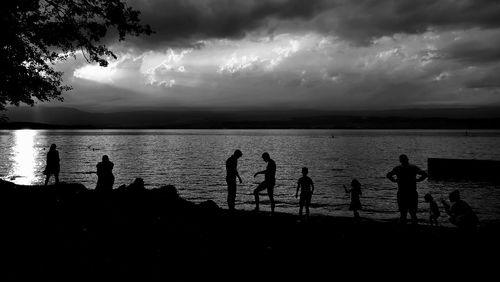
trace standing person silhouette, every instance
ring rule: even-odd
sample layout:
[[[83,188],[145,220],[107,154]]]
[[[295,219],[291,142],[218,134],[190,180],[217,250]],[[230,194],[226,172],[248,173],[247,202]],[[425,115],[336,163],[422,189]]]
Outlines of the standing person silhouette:
[[[352,179],[351,184],[351,189],[347,189],[347,188],[344,184],[343,188],[344,187],[346,193],[350,193],[351,198],[351,202],[349,206],[349,210],[352,210],[355,219],[360,219],[360,216],[358,210],[361,210],[362,208],[360,197],[362,194],[361,187],[361,183],[356,179]]]
[[[100,162],[96,165],[97,169],[97,174],[98,178],[96,187],[96,191],[111,191],[115,180],[114,176],[112,172],[114,165],[110,160],[109,162],[109,158],[107,155],[103,155],[102,160],[101,162]]]
[[[52,144],[50,147],[49,151],[47,154],[46,166],[44,171],[43,172],[46,176],[45,182],[45,186],[47,186],[51,175],[53,174],[55,178],[55,184],[59,183],[60,161],[59,154],[57,150],[56,149],[56,144]]]
[[[267,189],[267,190],[271,205],[271,212],[274,213],[275,204],[273,195],[273,191],[275,183],[276,166],[275,161],[271,159],[269,154],[266,152],[261,155],[263,159],[267,164],[266,170],[255,173],[254,177],[260,174],[265,174],[265,180],[257,186],[253,193],[255,197],[256,206],[254,211],[259,211],[259,192]]]
[[[299,209],[299,218],[302,219],[302,215],[303,209],[305,206],[306,214],[306,220],[310,219],[309,218],[309,208],[311,201],[312,195],[314,192],[314,184],[312,180],[308,175],[308,168],[303,166],[302,171],[302,177],[298,180],[296,192],[295,196],[297,199],[300,190]]]
[[[430,193],[426,193],[424,197],[425,202],[429,203],[429,223],[432,227],[432,225],[438,226],[439,224],[438,219],[440,215],[439,207],[438,206],[436,202]]]
[[[242,180],[239,174],[237,168],[239,158],[242,157],[242,153],[238,148],[226,161],[226,181],[228,189],[228,193],[227,200],[229,210],[235,210],[235,203],[237,186],[236,179],[237,177],[241,185]]]
[[[400,213],[400,223],[405,224],[407,219],[407,213],[409,212],[411,216],[412,224],[417,224],[417,215],[416,215],[418,204],[418,194],[416,188],[416,183],[425,180],[427,177],[427,173],[416,166],[408,163],[410,162],[408,158],[404,153],[398,157],[401,165],[397,166],[391,171],[386,176],[389,180],[398,184],[397,200]]]

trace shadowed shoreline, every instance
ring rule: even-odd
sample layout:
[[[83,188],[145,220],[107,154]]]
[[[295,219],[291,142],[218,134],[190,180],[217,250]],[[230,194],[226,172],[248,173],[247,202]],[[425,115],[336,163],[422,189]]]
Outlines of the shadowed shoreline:
[[[396,223],[363,219],[357,222],[350,218],[323,216],[312,216],[308,222],[298,222],[296,215],[277,212],[274,216],[264,212],[238,211],[232,212],[220,208],[212,201],[193,203],[179,197],[174,189],[165,187],[145,190],[134,189],[133,185],[119,187],[108,193],[86,189],[83,185],[64,183],[52,186],[23,186],[0,180],[0,193],[3,241],[1,254],[6,258],[9,280],[37,279],[42,280],[93,280],[97,278],[117,280],[121,279],[160,280],[171,277],[180,277],[184,280],[192,280],[201,277],[217,277],[229,270],[265,269],[262,271],[278,271],[277,264],[287,264],[292,267],[300,261],[300,265],[327,265],[341,269],[389,266],[393,268],[407,263],[425,266],[429,264],[456,266],[487,263],[489,254],[495,254],[498,250],[499,227],[495,225],[484,225],[474,232],[464,233],[455,228],[443,227],[400,225]],[[330,269],[316,269],[327,273]]]

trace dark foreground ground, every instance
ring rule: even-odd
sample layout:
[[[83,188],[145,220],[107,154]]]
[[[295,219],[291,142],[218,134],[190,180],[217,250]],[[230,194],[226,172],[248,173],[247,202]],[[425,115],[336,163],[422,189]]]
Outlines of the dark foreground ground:
[[[1,250],[2,263],[1,281],[19,280],[44,281],[121,281],[125,280],[146,281],[198,281],[227,280],[236,281],[277,277],[277,281],[293,278],[305,277],[305,281],[314,281],[313,277],[325,277],[327,281],[348,279],[400,277],[404,280],[437,274],[456,277],[466,273],[478,276],[496,272],[499,266],[499,226],[484,226],[473,232],[462,232],[454,228],[419,226],[400,226],[396,223],[365,220],[355,222],[349,218],[317,216],[307,222],[298,222],[296,215],[259,213],[240,211],[232,213],[219,208],[212,201],[194,204],[176,196],[175,191],[165,188],[146,190],[135,190],[129,187],[114,190],[108,194],[99,194],[78,184],[65,184],[47,187],[19,186],[0,180]]]

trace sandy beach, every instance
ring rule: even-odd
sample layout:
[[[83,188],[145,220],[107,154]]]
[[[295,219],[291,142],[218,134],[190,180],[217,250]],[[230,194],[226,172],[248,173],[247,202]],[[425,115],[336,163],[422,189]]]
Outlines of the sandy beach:
[[[281,276],[299,274],[310,266],[313,274],[348,270],[357,275],[368,275],[362,271],[358,273],[357,269],[386,270],[393,274],[395,269],[423,269],[422,274],[434,270],[447,274],[449,265],[473,272],[495,261],[488,258],[490,254],[496,254],[499,249],[498,237],[500,229],[495,225],[484,225],[472,232],[462,232],[456,228],[423,226],[401,226],[393,221],[379,221],[364,219],[358,222],[350,218],[322,216],[312,216],[308,222],[299,222],[296,214],[277,213],[272,216],[266,212],[238,211],[231,213],[212,202],[192,203],[177,196],[174,190],[167,188],[136,190],[131,187],[122,187],[106,194],[87,189],[81,184],[62,184],[55,186],[22,186],[1,180],[0,189],[3,240],[1,254],[5,257],[8,280],[80,280],[109,279],[113,281],[127,279],[164,281],[175,276],[177,280],[195,280],[201,277],[227,278],[228,271],[240,271],[241,278],[269,271]],[[282,269],[280,265],[288,265],[289,269]]]

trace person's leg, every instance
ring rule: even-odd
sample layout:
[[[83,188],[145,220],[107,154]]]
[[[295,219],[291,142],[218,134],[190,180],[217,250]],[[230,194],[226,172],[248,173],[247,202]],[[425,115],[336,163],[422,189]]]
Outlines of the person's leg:
[[[45,182],[45,186],[47,186],[50,178],[50,174],[48,173],[46,176]]]
[[[306,217],[308,220],[309,216],[309,208],[311,200],[311,195],[312,197],[311,193],[307,193],[305,203],[306,213]]]
[[[303,193],[300,194],[299,203],[299,217],[302,218],[303,209],[304,205],[304,197]]]
[[[228,208],[230,210],[234,210],[235,208],[236,189],[236,183],[235,181],[227,180],[228,190],[228,194],[227,198]]]
[[[416,191],[415,192],[411,194],[408,200],[408,202],[409,208],[408,208],[411,218],[412,225],[413,224],[418,224],[417,212],[418,206],[418,195]]]
[[[258,185],[258,187],[254,190],[253,194],[254,194],[256,206],[255,209],[257,211],[259,211],[259,192],[260,192],[266,189],[266,185],[265,182],[262,182],[262,183]]]
[[[402,224],[406,224],[408,210],[406,201],[405,200],[404,195],[402,195],[398,190],[397,197],[398,207],[400,214],[400,223]]]
[[[229,210],[235,210],[235,196],[233,192],[229,191],[228,190],[228,195],[227,199],[228,207]]]
[[[354,217],[355,219],[359,219],[360,216],[358,210],[353,210]]]
[[[408,209],[405,207],[401,207],[400,210],[400,223],[402,224],[406,224],[407,220]]]
[[[59,174],[57,171],[54,175],[55,179],[55,184],[59,184]]]
[[[268,191],[268,195],[270,200],[271,208],[271,212],[274,213],[275,207],[274,196],[273,187],[274,189],[274,184],[268,184],[267,191]]]

